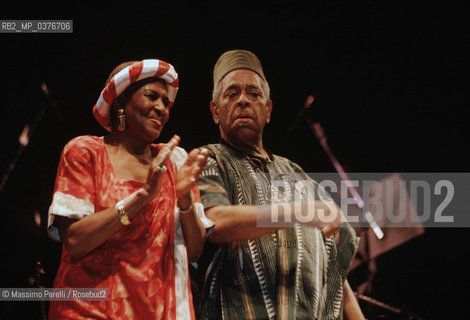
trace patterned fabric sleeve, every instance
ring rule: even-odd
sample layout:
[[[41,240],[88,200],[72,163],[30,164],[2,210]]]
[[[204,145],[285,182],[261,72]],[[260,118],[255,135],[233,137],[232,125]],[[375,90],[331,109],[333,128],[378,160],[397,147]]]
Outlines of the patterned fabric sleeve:
[[[357,247],[360,240],[355,231],[348,222],[344,222],[336,235],[332,235],[327,241],[331,241],[335,243],[335,251],[337,252],[335,255],[337,263],[335,267],[341,269],[341,274],[345,275],[356,253]],[[334,200],[325,188],[316,181],[312,179],[315,185],[315,198],[324,201],[334,201]],[[291,166],[296,172],[301,172],[307,176],[307,175],[300,166],[289,160]]]
[[[48,232],[50,237],[55,240],[60,241],[59,231],[55,222],[55,216],[62,216],[74,219],[80,219],[95,212],[94,204],[95,194],[94,180],[93,176],[94,172],[93,156],[88,144],[91,141],[85,137],[78,137],[69,142],[64,148],[60,160],[58,168],[53,196],[53,200],[48,213]]]
[[[224,178],[219,167],[214,153],[210,150],[207,162],[207,166],[202,173],[198,184],[201,195],[201,200],[203,205],[206,210],[211,207],[218,205],[231,205],[231,203],[225,182]]]

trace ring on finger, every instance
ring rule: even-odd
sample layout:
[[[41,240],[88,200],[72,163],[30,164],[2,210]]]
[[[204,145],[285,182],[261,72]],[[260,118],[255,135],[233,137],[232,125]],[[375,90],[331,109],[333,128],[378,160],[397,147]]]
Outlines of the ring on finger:
[[[157,170],[163,173],[167,171],[167,167],[164,165],[160,166],[159,167],[158,165]]]

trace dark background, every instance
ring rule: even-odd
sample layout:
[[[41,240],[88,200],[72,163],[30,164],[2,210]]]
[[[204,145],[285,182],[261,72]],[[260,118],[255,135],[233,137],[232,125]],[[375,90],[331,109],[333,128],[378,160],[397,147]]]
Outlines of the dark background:
[[[29,287],[38,260],[45,268],[44,287],[51,287],[60,258],[60,245],[47,238],[45,226],[61,149],[73,137],[84,134],[102,135],[106,133],[93,118],[91,111],[111,70],[122,61],[159,58],[174,65],[180,77],[180,89],[170,119],[159,141],[167,141],[175,132],[182,137],[181,145],[187,149],[218,140],[218,130],[212,122],[209,109],[212,85],[212,68],[219,55],[229,49],[247,49],[256,53],[262,62],[270,86],[274,109],[271,123],[265,131],[265,143],[273,152],[287,156],[301,165],[306,171],[333,172],[334,168],[305,122],[300,121],[293,132],[286,132],[308,95],[313,93],[315,101],[309,114],[323,125],[331,147],[348,172],[468,172],[468,76],[467,59],[469,55],[468,12],[463,5],[451,2],[403,1],[312,1],[309,5],[286,1],[274,1],[262,4],[243,2],[222,3],[207,1],[189,5],[169,5],[167,1],[149,4],[127,3],[61,8],[42,5],[34,9],[20,2],[10,11],[2,10],[1,19],[73,19],[73,34],[0,34],[2,68],[0,87],[2,101],[0,135],[2,149],[0,167],[2,175],[18,150],[18,138],[25,124],[32,124],[42,110],[46,110],[0,195],[1,207],[0,287]],[[469,291],[467,229],[428,229],[425,234],[379,257],[371,297],[396,307],[404,307],[428,319],[468,319],[467,310]],[[0,304],[0,318],[39,318],[40,303],[10,302]],[[373,319],[386,312],[361,303],[369,318]],[[46,83],[56,106],[39,89],[42,82]],[[34,211],[39,211],[42,221],[40,229],[34,226]],[[351,285],[358,282],[358,271],[350,274]]]

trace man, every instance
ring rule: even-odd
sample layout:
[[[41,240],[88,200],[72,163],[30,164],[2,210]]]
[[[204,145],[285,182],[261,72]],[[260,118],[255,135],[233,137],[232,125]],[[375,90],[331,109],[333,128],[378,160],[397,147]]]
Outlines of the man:
[[[287,159],[273,154],[263,145],[263,129],[270,120],[272,105],[269,95],[269,87],[258,59],[252,52],[241,50],[224,52],[214,67],[214,82],[213,97],[210,106],[214,121],[220,128],[221,143],[205,146],[210,150],[207,168],[203,171],[199,184],[202,202],[205,207],[207,216],[215,222],[215,227],[209,238],[215,248],[206,248],[206,254],[213,249],[204,285],[201,318],[206,319],[341,319],[343,313],[352,319],[364,319],[346,279],[347,270],[357,246],[357,239],[352,228],[346,222],[338,230],[340,212],[319,186],[311,180],[313,187],[305,189],[297,183],[309,179],[299,166]],[[302,211],[302,215],[312,213],[312,209],[304,203],[315,203],[311,220],[300,219],[297,211]],[[319,211],[329,213],[330,220],[319,219]],[[274,211],[279,224],[274,223]],[[276,188],[280,181],[281,188]],[[294,206],[303,203],[299,208]]]

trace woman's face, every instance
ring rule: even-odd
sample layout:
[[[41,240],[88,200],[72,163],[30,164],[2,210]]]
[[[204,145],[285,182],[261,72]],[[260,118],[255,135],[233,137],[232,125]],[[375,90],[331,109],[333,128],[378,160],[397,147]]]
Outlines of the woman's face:
[[[124,110],[126,117],[126,133],[131,134],[139,139],[150,143],[157,139],[169,118],[169,111],[168,107],[169,103],[166,86],[162,80],[155,80],[157,81],[148,83],[139,88],[131,97]]]

